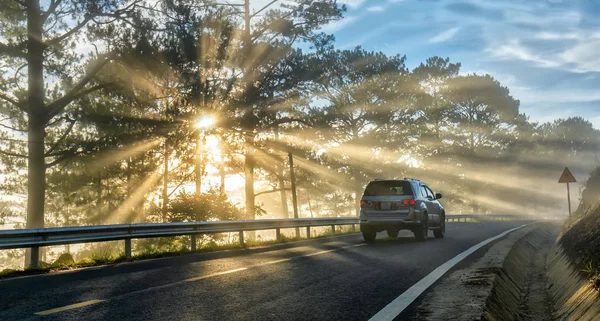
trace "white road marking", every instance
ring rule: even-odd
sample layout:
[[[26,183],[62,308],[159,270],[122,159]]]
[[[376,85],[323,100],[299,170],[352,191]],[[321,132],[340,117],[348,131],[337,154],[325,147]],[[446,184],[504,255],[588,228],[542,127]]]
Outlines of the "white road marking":
[[[446,262],[434,270],[395,299],[371,318],[368,320],[373,321],[385,321],[392,320],[400,314],[426,290],[435,282],[458,263],[468,256],[489,243],[503,237],[512,232],[537,222],[533,222],[510,229],[491,238],[485,240],[475,245]]]
[[[52,309],[34,313],[34,314],[39,315],[48,315],[64,311],[78,308],[98,303],[105,301],[103,300],[99,300],[95,299],[97,300],[91,300],[74,304],[69,305]]]
[[[197,281],[223,275],[237,272],[246,270],[249,268],[244,267],[243,268],[239,268],[215,273],[202,276],[186,279],[183,281],[190,282]]]
[[[257,264],[246,267],[238,268],[190,278],[184,280],[143,289],[126,293],[110,298],[103,300],[92,300],[88,301],[65,306],[49,310],[33,313],[37,315],[46,315],[60,312],[102,302],[109,300],[113,300],[123,298],[123,297],[168,287],[181,284],[185,282],[192,282],[211,278],[233,273],[244,271],[253,268],[290,261],[298,258],[315,256],[329,253],[353,247],[357,247],[367,245],[363,243],[361,244],[356,244],[323,251],[291,257]]]

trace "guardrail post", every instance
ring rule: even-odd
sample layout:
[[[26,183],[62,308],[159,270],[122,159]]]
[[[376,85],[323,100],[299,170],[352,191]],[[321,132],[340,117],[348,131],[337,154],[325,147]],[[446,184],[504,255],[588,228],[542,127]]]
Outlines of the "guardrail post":
[[[306,231],[307,239],[310,238],[310,226],[306,226]]]
[[[300,236],[299,227],[296,227],[295,230],[296,234],[296,238],[300,238]]]
[[[126,258],[130,258],[132,255],[131,243],[131,239],[129,238],[128,238],[124,240],[125,246],[125,256]]]
[[[30,251],[29,268],[35,268],[39,267],[39,247],[33,247],[29,249],[31,250]]]
[[[239,239],[240,245],[244,245],[245,241],[244,243],[244,231],[239,231]]]
[[[335,225],[331,225],[332,236],[333,234],[334,236],[336,231],[335,230]]]
[[[276,231],[276,239],[277,241],[281,241],[281,233],[280,228],[277,228]]]
[[[196,251],[196,234],[192,234],[190,237],[191,247],[191,251]]]
[[[352,232],[356,232],[356,224],[352,224]]]

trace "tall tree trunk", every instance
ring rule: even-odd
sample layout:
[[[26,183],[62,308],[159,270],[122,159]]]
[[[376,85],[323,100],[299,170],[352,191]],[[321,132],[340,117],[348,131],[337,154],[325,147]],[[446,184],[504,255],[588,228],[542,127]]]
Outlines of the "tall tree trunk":
[[[225,163],[223,158],[219,167],[220,185],[220,193],[225,194],[225,180],[226,176],[225,171]]]
[[[360,177],[361,175],[360,170],[354,169],[353,171],[353,175],[355,179],[354,194],[355,192],[354,200],[354,204],[352,204],[355,211],[356,217],[360,216],[360,205],[359,203],[362,196],[363,188],[360,182]],[[352,129],[353,137],[353,142],[360,138],[360,134],[359,129],[356,123],[353,123]]]
[[[203,173],[202,162],[203,162],[202,157],[202,135],[199,135],[197,139],[196,146],[196,154],[195,161],[196,159],[195,170],[195,193],[198,198],[201,194],[202,178]]]
[[[169,157],[168,140],[165,140],[164,149],[164,162],[163,179],[162,202],[162,222],[166,222],[167,218],[168,200],[168,184],[169,162]]]
[[[251,109],[246,112],[247,130],[245,139],[246,151],[244,164],[245,180],[245,193],[246,219],[255,219],[255,210],[254,173],[253,144],[255,123],[252,118],[253,116],[252,105],[246,99],[247,107]],[[250,0],[244,0],[244,20],[245,24],[243,41],[244,43],[244,50],[246,58],[249,59],[250,55],[251,40],[251,26],[250,21],[251,17],[250,12]],[[251,82],[253,70],[251,66],[244,66],[244,70],[242,83],[244,87],[246,97],[250,97],[249,93],[252,85]]]
[[[131,197],[132,197],[133,193],[132,169],[132,159],[130,156],[126,162],[126,196],[124,201],[126,204]],[[118,223],[129,223],[129,219],[131,215],[130,215],[132,211],[132,207],[124,207],[119,214]]]
[[[279,178],[280,198],[281,198],[282,214],[283,218],[289,218],[289,214],[287,196],[285,188],[285,181],[283,177],[284,173],[283,167],[283,163],[282,163],[277,166],[279,166],[279,170],[278,174]]]
[[[27,217],[26,228],[44,228],[45,176],[44,143],[45,134],[46,114],[44,102],[43,64],[44,60],[42,38],[43,23],[38,0],[27,0],[27,12],[28,48],[26,58],[28,66],[28,90],[27,94],[28,134],[28,186]],[[39,248],[33,248],[26,255],[25,266],[37,267],[39,259]]]
[[[307,191],[307,197],[308,205],[309,209],[310,217],[313,218],[313,213],[311,201],[310,188],[308,188]]]
[[[255,219],[255,208],[254,210],[255,202],[254,179],[254,165],[252,139],[250,135],[246,135],[246,152],[244,165],[245,177],[245,192],[246,214],[246,218],[251,220]]]
[[[99,174],[96,179],[96,184],[97,192],[96,190],[97,195],[96,204],[96,215],[98,219],[99,222],[102,223],[102,176],[103,175]]]
[[[355,201],[354,203],[355,213],[357,217],[360,216],[360,200],[362,197],[363,190],[362,187],[360,187],[355,190],[355,198],[354,196]]]
[[[277,172],[279,183],[280,194],[282,210],[282,218],[289,218],[287,195],[285,190],[284,169],[284,163],[283,165],[284,160],[282,159],[281,163],[277,163],[277,168],[278,172]],[[275,133],[276,139],[278,142],[280,137],[279,134],[279,128],[278,124],[275,128]]]

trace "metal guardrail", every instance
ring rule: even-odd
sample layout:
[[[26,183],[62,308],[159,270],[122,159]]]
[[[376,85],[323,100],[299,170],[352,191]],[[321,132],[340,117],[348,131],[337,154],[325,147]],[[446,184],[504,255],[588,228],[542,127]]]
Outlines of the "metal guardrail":
[[[0,249],[32,248],[32,266],[37,266],[37,254],[41,246],[63,245],[81,243],[124,240],[126,257],[131,257],[131,239],[189,235],[191,243],[191,251],[196,250],[196,235],[201,234],[208,234],[232,232],[239,232],[239,242],[244,244],[244,231],[267,230],[276,230],[277,241],[281,239],[280,230],[284,228],[296,228],[296,235],[299,235],[299,228],[306,228],[306,235],[310,239],[310,227],[331,226],[332,234],[335,234],[335,227],[341,225],[352,225],[352,230],[356,232],[356,226],[361,220],[357,217],[339,217],[335,218],[268,219],[262,220],[228,221],[194,222],[128,224],[91,226],[26,229],[4,230],[0,231]],[[527,219],[523,216],[490,214],[486,215],[464,214],[460,215],[447,215],[446,222],[476,219],[480,220],[491,219],[501,220],[508,219]]]
[[[280,228],[306,228],[307,234],[310,238],[310,228],[320,226],[331,226],[332,231],[335,235],[335,226],[342,225],[354,225],[359,223],[359,217],[339,217],[337,218],[276,219],[236,221],[185,222],[173,223],[153,223],[131,224],[67,227],[32,229],[20,229],[0,231],[0,249],[33,248],[42,246],[61,245],[80,243],[120,240],[125,240],[125,256],[131,256],[131,239],[188,235],[192,236],[191,249],[195,250],[195,237],[199,234],[209,234],[231,232],[239,232],[240,243],[244,243],[244,231],[265,230],[275,229],[277,239],[281,239]]]
[[[462,221],[466,222],[469,220],[473,221],[474,220],[517,220],[522,220],[535,219],[535,216],[531,215],[526,215],[504,214],[458,214],[454,215],[446,215],[445,222],[458,222]]]

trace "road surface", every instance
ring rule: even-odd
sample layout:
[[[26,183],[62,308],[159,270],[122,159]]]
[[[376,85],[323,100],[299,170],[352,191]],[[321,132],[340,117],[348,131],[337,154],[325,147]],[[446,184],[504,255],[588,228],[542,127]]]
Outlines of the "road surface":
[[[256,249],[197,254],[114,265],[55,274],[30,276],[0,281],[0,320],[281,320],[367,320],[436,268],[472,246],[507,230],[528,223],[527,221],[494,221],[496,222],[447,224],[446,239],[434,239],[431,231],[427,242],[417,243],[410,232],[403,231],[398,239],[385,239],[385,232],[378,235],[378,242],[366,245],[358,234],[303,241]],[[486,246],[458,264],[455,268],[465,265],[484,253]],[[396,319],[410,318],[410,307]]]

